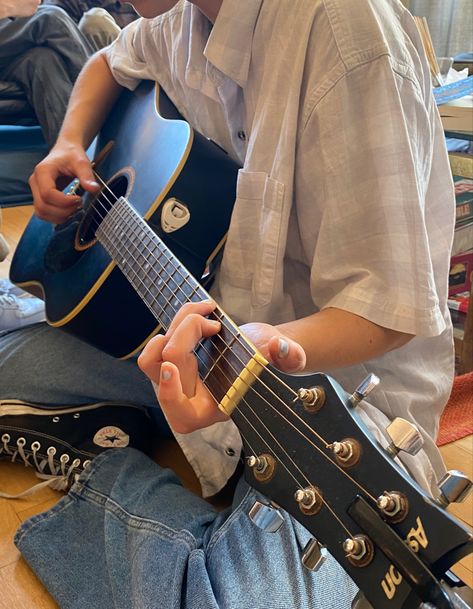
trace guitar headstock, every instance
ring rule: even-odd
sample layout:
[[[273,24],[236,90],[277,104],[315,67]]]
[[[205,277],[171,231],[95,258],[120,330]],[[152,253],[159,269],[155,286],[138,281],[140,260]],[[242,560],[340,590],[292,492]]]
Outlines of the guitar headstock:
[[[357,412],[356,403],[363,398],[364,390],[350,397],[335,380],[326,375],[291,376],[267,366],[231,415],[242,434],[245,458],[245,474],[247,481],[267,498],[268,505],[255,505],[252,516],[255,522],[262,520],[274,526],[267,513],[271,508],[283,508],[304,526],[316,540],[306,550],[303,561],[309,568],[317,565],[319,547],[325,547],[346,570],[375,609],[415,609],[425,601],[440,609],[454,607],[440,582],[450,567],[462,557],[473,551],[473,538],[470,532],[446,511],[439,501],[431,499],[394,460],[399,444],[413,453],[422,445],[414,427],[401,419],[396,421],[390,431],[394,439],[388,450],[381,447],[368,430]]]

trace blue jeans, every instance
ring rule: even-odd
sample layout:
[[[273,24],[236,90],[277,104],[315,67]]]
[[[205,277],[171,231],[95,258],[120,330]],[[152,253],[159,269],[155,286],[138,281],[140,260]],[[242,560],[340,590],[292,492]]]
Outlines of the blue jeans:
[[[127,402],[147,407],[162,426],[166,425],[150,382],[138,367],[135,360],[118,360],[67,334],[44,323],[39,323],[14,331],[0,333],[0,399],[14,399],[53,406],[76,405],[103,402]]]
[[[208,503],[183,489],[174,475],[133,449],[118,449],[103,453],[93,461],[91,469],[84,472],[69,494],[50,510],[25,522],[18,532],[15,543],[63,609],[316,609],[348,609],[356,590],[353,582],[330,556],[315,575],[301,566],[300,554],[308,539],[308,533],[288,516],[279,533],[264,533],[250,521],[247,514],[257,495],[242,480],[239,484],[232,509],[219,513]],[[107,401],[130,402],[148,407],[163,428],[165,424],[151,385],[134,360],[122,361],[115,359],[43,323],[0,335],[0,398],[62,406]]]
[[[294,609],[348,609],[356,590],[355,585],[331,556],[316,573],[308,572],[300,563],[300,554],[310,535],[288,516],[278,533],[264,532],[253,524],[247,514],[258,495],[243,480],[239,483],[232,508],[220,513],[206,502],[183,488],[170,470],[163,469],[137,450],[127,448],[106,451],[96,458],[67,495],[48,512],[32,517],[21,526],[15,538],[16,545],[63,609]]]

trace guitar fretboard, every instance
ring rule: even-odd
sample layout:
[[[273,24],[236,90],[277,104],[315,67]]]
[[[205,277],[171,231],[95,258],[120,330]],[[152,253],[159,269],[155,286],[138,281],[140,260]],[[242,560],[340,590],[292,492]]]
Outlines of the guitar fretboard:
[[[161,326],[163,330],[167,330],[177,311],[187,302],[197,302],[210,298],[206,291],[180,262],[125,198],[121,197],[112,207],[96,231],[97,238],[115,262]],[[244,339],[235,325],[218,307],[211,316],[221,322],[222,328],[218,335],[201,341],[195,351],[198,359],[200,376],[219,403],[256,353],[254,348]]]

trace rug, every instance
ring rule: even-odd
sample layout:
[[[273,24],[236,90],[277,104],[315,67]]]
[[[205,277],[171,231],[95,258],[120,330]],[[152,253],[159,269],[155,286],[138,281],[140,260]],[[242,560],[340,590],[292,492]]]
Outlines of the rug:
[[[439,433],[437,439],[437,445],[440,446],[454,441],[460,439],[473,433],[473,372],[455,377],[451,395],[440,420]]]

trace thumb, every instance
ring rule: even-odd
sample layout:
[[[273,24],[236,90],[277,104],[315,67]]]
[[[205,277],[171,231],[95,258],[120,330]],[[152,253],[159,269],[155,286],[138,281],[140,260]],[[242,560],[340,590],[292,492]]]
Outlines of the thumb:
[[[86,158],[78,163],[76,169],[76,175],[82,189],[91,192],[98,190],[100,186],[96,180],[89,160]]]
[[[275,336],[268,342],[269,352],[272,362],[276,367],[285,372],[300,372],[304,370],[306,363],[306,355],[304,349],[296,342],[284,336]]]

